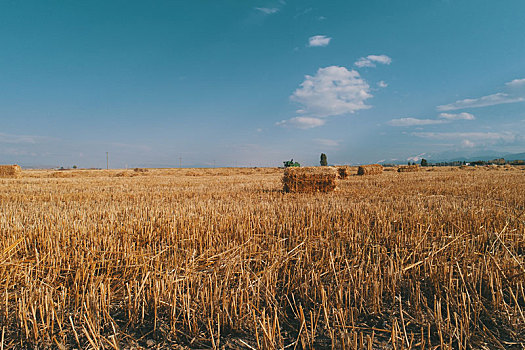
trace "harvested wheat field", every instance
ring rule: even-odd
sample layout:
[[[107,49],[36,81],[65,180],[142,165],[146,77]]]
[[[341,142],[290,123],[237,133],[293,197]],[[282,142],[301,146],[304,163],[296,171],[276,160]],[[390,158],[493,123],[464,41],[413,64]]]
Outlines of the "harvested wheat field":
[[[2,348],[113,349],[147,348],[208,349],[524,349],[525,335],[525,171],[455,171],[445,170],[408,173],[386,172],[377,177],[350,177],[338,183],[338,191],[329,193],[283,193],[281,169],[183,169],[136,171],[72,171],[65,177],[56,177],[52,171],[25,171],[19,179],[0,179],[0,323]]]

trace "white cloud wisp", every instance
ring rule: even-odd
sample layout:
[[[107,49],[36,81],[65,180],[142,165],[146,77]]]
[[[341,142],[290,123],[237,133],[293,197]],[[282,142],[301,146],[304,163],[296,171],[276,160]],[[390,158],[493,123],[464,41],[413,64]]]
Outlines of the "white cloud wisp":
[[[259,7],[255,7],[255,10],[257,10],[267,15],[274,14],[280,11],[279,8],[269,8]]]
[[[362,57],[357,61],[353,64],[356,66],[360,68],[367,67],[376,67],[376,63],[388,65],[392,62],[392,60],[389,56],[385,55],[369,55],[366,57]]]
[[[406,118],[393,119],[386,123],[391,126],[400,127],[421,126],[428,125],[432,125],[448,123],[448,121],[444,120],[427,119],[423,119],[413,118],[408,117]]]
[[[312,117],[295,117],[288,120],[283,120],[279,122],[276,123],[277,126],[289,126],[301,129],[309,129],[317,127],[324,125],[326,121],[323,119]]]
[[[322,146],[329,147],[335,147],[339,146],[339,141],[334,140],[330,139],[315,139],[314,141],[318,144]]]
[[[328,46],[332,38],[324,35],[317,35],[309,38],[309,42],[308,46],[311,47],[321,47]]]
[[[440,111],[449,111],[470,108],[475,108],[484,107],[503,104],[521,102],[525,101],[525,98],[520,96],[513,96],[506,93],[499,92],[495,94],[489,95],[474,99],[469,99],[459,100],[453,103],[445,105],[441,105],[436,108]]]
[[[521,87],[525,87],[525,79],[515,79],[511,81],[506,83],[505,85],[512,88]]]
[[[441,113],[439,114],[439,118],[440,118],[451,121],[454,120],[475,120],[475,116],[469,113],[464,112],[462,113],[457,114],[445,113]]]

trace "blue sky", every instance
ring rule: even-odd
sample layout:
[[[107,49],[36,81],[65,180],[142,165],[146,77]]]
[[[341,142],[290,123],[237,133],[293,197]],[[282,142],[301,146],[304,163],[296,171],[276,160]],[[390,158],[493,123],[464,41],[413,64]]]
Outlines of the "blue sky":
[[[160,166],[186,166],[277,166],[290,157],[306,165],[318,165],[320,152],[327,153],[329,163],[337,164],[430,158],[443,154],[469,155],[492,151],[516,153],[525,151],[525,1],[509,0],[504,2],[479,0],[329,1],[296,0],[256,1],[6,1],[0,2],[0,162],[27,165],[103,167],[109,151],[111,167]]]

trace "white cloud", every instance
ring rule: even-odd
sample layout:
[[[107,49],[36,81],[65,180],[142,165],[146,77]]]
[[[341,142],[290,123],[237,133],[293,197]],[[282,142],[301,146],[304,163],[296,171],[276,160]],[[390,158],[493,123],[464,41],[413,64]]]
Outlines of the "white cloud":
[[[520,102],[525,101],[525,97],[516,96],[512,96],[506,93],[500,93],[484,96],[480,98],[459,100],[453,103],[445,105],[438,106],[437,109],[441,111],[448,111],[468,108],[472,108],[483,107],[502,104]]]
[[[279,12],[279,8],[272,8],[256,7],[255,9],[265,14],[270,15],[268,14],[273,14]]]
[[[440,118],[448,120],[475,120],[475,116],[469,113],[463,112],[464,113],[455,114],[445,113],[441,113],[439,114],[439,118]]]
[[[358,110],[371,108],[364,102],[373,96],[370,93],[370,88],[366,81],[362,79],[357,71],[353,70],[348,71],[345,67],[333,66],[320,68],[314,76],[306,75],[304,80],[299,88],[295,90],[290,99],[303,107],[296,112],[305,115],[319,117],[325,117],[353,113]]]
[[[323,119],[312,117],[295,117],[288,120],[283,120],[281,121],[276,123],[276,125],[281,126],[290,126],[301,129],[308,129],[318,127],[324,125],[326,121]]]
[[[387,83],[383,81],[380,81],[377,83],[378,87],[383,88],[389,87],[388,86],[388,84]]]
[[[331,37],[328,37],[324,35],[317,35],[309,38],[309,47],[323,47],[329,45],[329,44],[332,39]]]
[[[339,146],[339,141],[334,140],[330,139],[315,139],[314,141],[318,144],[322,146],[331,147],[335,147]]]
[[[354,63],[356,66],[360,68],[365,67],[375,67],[377,63],[389,65],[392,61],[390,57],[385,55],[370,55],[366,57],[361,57],[359,60]]]
[[[443,124],[448,122],[444,120],[427,119],[423,119],[413,118],[407,117],[409,118],[405,118],[393,119],[386,123],[392,126],[400,127],[419,126],[428,125]]]
[[[462,141],[461,144],[464,148],[471,148],[475,147],[475,143],[474,143],[471,141],[467,139],[466,139]]]
[[[525,79],[515,79],[510,82],[508,82],[504,85],[511,87],[512,88],[518,87],[525,86]]]
[[[299,12],[296,15],[295,14],[293,18],[296,19],[307,14],[313,10],[313,8],[311,7],[309,7]]]
[[[474,140],[484,142],[514,142],[517,138],[515,134],[508,132],[415,132],[411,135],[422,138],[437,140],[466,140]]]

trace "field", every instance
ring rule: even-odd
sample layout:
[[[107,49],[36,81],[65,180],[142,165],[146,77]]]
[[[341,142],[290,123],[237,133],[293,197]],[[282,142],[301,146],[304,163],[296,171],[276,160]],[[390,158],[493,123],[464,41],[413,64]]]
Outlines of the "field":
[[[1,348],[116,349],[144,348],[291,349],[357,348],[380,349],[525,349],[525,168],[464,168],[439,168],[412,173],[384,172],[380,175],[352,176],[340,181],[336,192],[312,194],[282,193],[281,169],[214,169],[24,171],[18,179],[0,179],[0,314]]]

